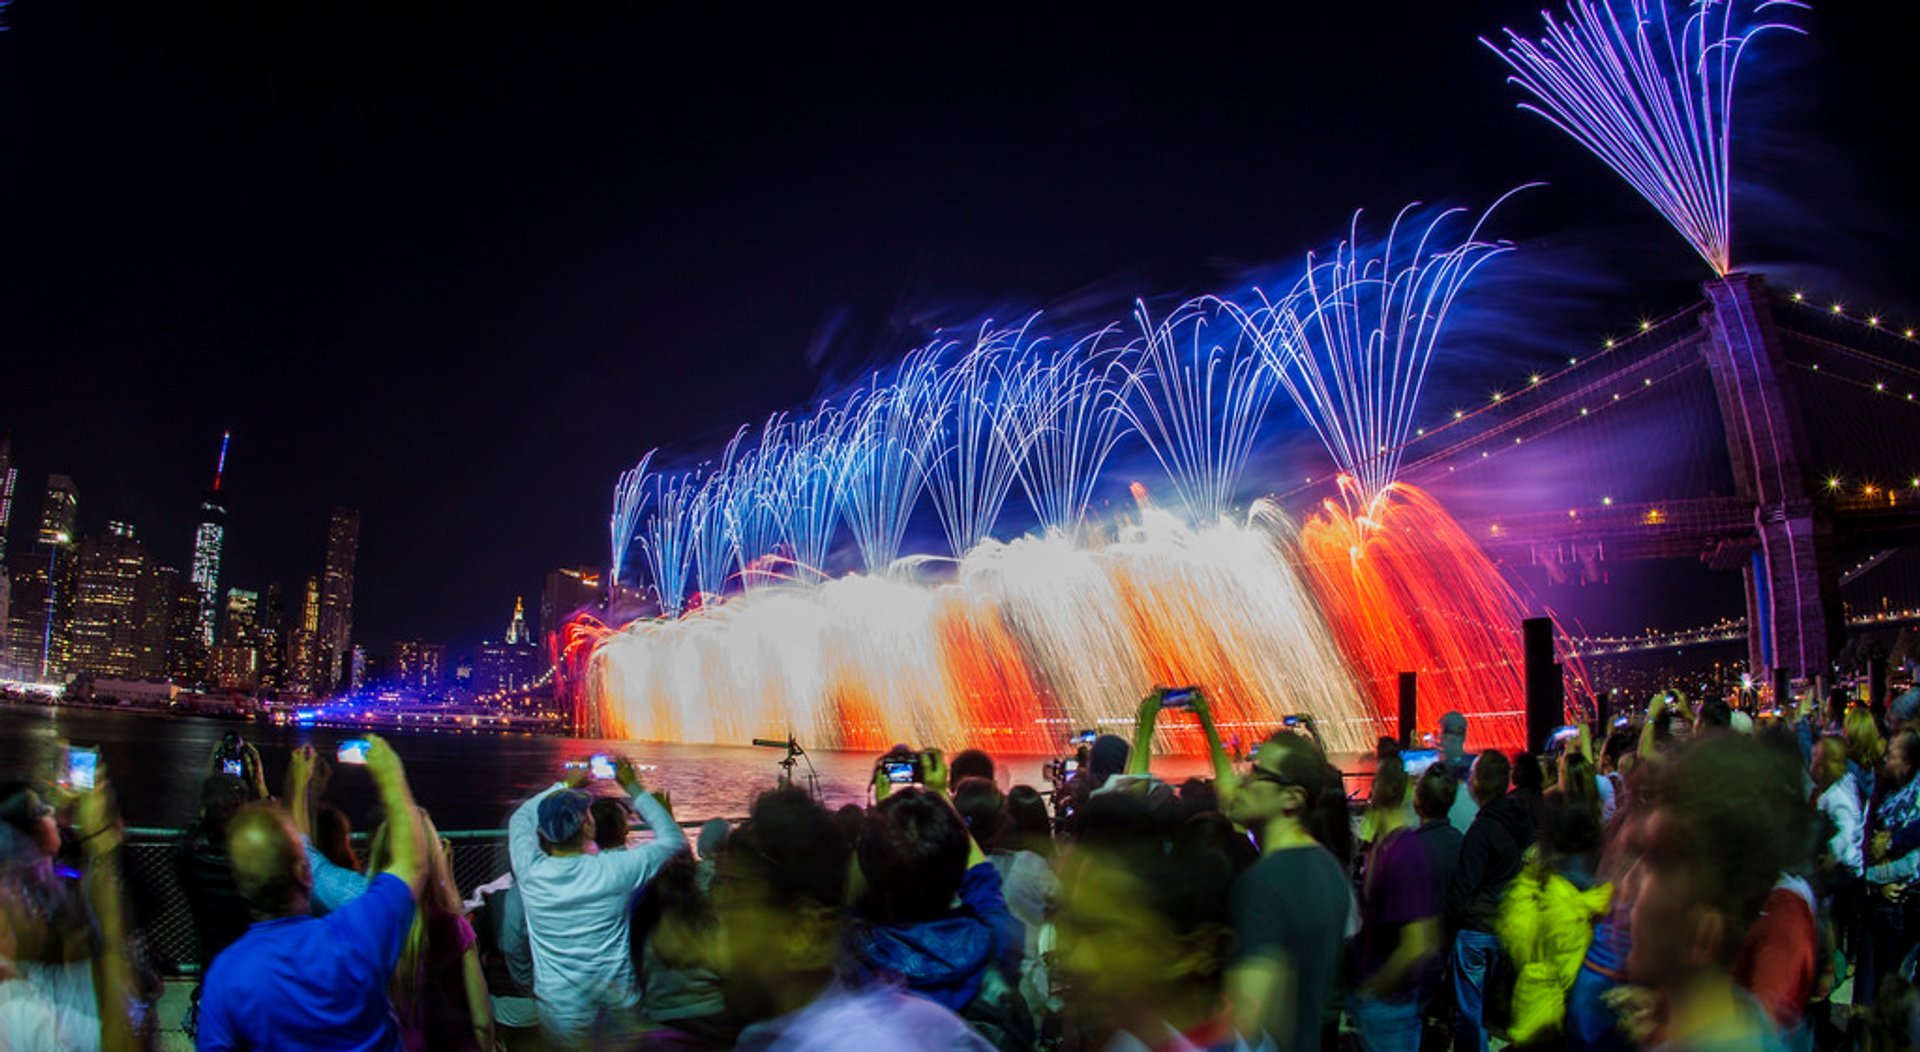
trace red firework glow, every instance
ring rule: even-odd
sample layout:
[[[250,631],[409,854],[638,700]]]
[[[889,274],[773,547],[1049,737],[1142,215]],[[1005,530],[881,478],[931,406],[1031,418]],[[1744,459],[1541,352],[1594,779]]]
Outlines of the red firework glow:
[[[1339,479],[1345,505],[1330,500],[1302,526],[1299,537],[1304,570],[1322,610],[1382,724],[1390,725],[1397,710],[1397,675],[1405,670],[1418,673],[1418,726],[1432,729],[1449,709],[1469,715],[1474,744],[1519,749],[1525,741],[1524,684],[1520,623],[1527,611],[1519,596],[1453,517],[1426,492],[1397,481],[1363,505],[1350,478]]]

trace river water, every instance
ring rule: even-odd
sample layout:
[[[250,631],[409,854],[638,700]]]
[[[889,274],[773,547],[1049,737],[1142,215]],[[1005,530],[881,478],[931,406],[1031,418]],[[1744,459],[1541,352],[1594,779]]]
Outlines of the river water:
[[[621,753],[655,769],[641,772],[646,787],[670,791],[676,816],[684,821],[744,816],[755,793],[775,785],[782,749],[604,741],[525,734],[406,731],[387,735],[405,764],[416,797],[443,830],[499,828],[517,803],[559,778],[564,762],[602,751]],[[162,717],[88,709],[0,705],[0,778],[52,779],[63,741],[98,747],[129,824],[174,828],[188,823],[197,810],[199,788],[211,750],[231,730],[245,735],[261,752],[271,792],[279,793],[291,748],[307,743],[331,757],[339,741],[361,735],[353,730],[246,724],[211,719]],[[866,753],[819,752],[810,757],[826,805],[867,802],[875,756]],[[376,799],[364,769],[337,768],[325,799],[341,807],[361,828]],[[1002,757],[997,779],[1003,788],[1022,783],[1045,789],[1044,757]],[[1174,782],[1205,771],[1199,758],[1164,757],[1153,762],[1155,774]],[[928,743],[956,750],[965,743]],[[796,773],[804,777],[809,767],[803,759]]]

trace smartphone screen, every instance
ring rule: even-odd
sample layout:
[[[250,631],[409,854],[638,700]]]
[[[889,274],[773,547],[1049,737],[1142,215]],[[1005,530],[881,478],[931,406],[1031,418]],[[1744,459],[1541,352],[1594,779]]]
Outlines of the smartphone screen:
[[[1300,725],[1300,717],[1297,715],[1288,715],[1283,718],[1283,725],[1287,727],[1296,727]]]
[[[614,779],[614,766],[612,757],[607,754],[596,754],[590,758],[588,766],[590,776],[595,779]]]
[[[370,743],[365,739],[348,739],[340,743],[336,754],[337,760],[340,764],[363,765],[367,762],[367,753]]]
[[[901,761],[889,760],[883,762],[883,768],[890,783],[895,785],[912,784],[915,780],[915,769],[917,765],[914,761]]]
[[[1183,708],[1190,707],[1194,696],[1198,692],[1196,687],[1166,689],[1162,694],[1160,704],[1162,708]]]
[[[1063,774],[1070,777],[1078,772],[1079,768],[1079,760],[1076,758],[1068,758],[1063,761],[1062,768]]]
[[[98,748],[73,746],[68,749],[66,784],[77,791],[90,791],[95,789],[99,759]]]
[[[243,777],[243,764],[241,760],[228,758],[222,760],[222,770],[225,775],[236,777]]]

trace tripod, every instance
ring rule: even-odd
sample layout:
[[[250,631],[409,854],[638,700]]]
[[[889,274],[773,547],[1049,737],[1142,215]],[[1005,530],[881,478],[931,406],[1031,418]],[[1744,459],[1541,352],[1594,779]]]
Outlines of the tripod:
[[[799,758],[806,758],[808,767],[807,786],[809,794],[816,798],[820,796],[817,775],[812,765],[810,757],[793,736],[789,735],[786,740],[752,739],[752,744],[758,747],[784,749],[786,754],[778,764],[782,771],[778,784],[782,789],[794,785],[794,771]]]

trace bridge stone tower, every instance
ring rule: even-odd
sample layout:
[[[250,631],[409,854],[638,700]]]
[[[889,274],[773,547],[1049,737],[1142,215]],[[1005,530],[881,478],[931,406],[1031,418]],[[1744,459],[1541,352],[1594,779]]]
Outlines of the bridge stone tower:
[[[1756,503],[1755,530],[1759,544],[1744,572],[1749,631],[1749,667],[1756,682],[1769,682],[1774,669],[1809,678],[1826,672],[1844,628],[1830,521],[1813,498],[1815,483],[1803,410],[1766,297],[1762,276],[1737,272],[1703,285],[1710,309],[1703,317],[1703,351],[1718,397],[1738,494]]]

